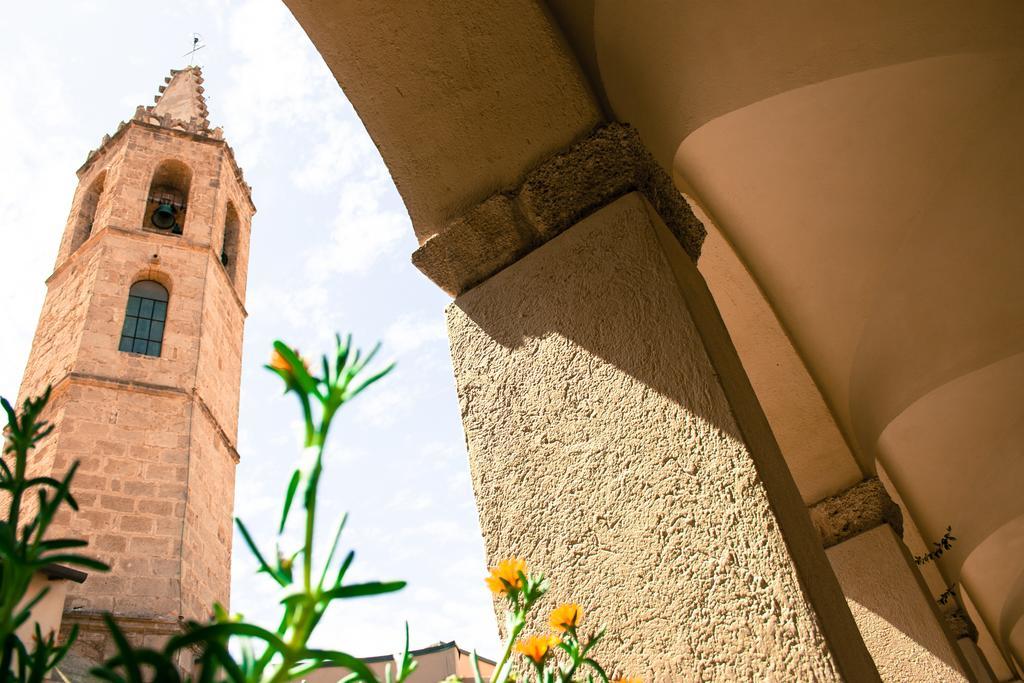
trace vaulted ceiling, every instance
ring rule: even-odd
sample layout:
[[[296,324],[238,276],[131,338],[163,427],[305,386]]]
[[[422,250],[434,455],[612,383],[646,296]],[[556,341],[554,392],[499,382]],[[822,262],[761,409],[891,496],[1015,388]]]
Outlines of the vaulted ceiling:
[[[371,1],[286,0],[352,101],[389,167],[422,241],[439,231],[447,220],[496,191],[514,188],[532,165],[580,138],[602,119],[629,122],[707,221],[710,234],[700,263],[806,502],[813,502],[881,469],[894,484],[925,539],[937,538],[951,525],[959,541],[940,564],[945,580],[961,582],[1002,651],[1024,662],[1024,417],[1024,268],[1024,4],[1006,1],[873,0],[843,6],[786,0],[715,3],[691,1],[628,3],[576,0],[445,3],[380,3]]]

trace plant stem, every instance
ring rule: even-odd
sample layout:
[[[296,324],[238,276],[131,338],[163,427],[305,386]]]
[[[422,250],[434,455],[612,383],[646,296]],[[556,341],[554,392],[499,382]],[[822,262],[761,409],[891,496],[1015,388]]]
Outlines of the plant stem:
[[[495,668],[495,678],[492,679],[492,683],[506,683],[508,676],[508,671],[506,665],[510,657],[512,649],[518,637],[525,625],[525,619],[521,616],[517,616],[511,629],[502,654]]]

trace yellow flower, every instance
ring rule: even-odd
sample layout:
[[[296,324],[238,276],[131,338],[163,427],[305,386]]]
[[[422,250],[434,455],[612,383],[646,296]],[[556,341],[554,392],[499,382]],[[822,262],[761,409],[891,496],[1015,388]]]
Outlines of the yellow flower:
[[[575,628],[580,623],[583,613],[582,608],[577,604],[572,603],[559,606],[550,614],[549,623],[551,628],[559,632],[564,632],[571,628]]]
[[[519,575],[521,571],[524,575],[527,571],[525,559],[511,558],[500,562],[497,567],[490,568],[490,576],[484,579],[491,591],[497,594],[507,593],[511,589],[517,590],[523,587]]]
[[[561,640],[556,636],[531,636],[528,640],[522,641],[516,643],[516,650],[531,660],[538,665],[542,665],[550,650],[560,644]]]

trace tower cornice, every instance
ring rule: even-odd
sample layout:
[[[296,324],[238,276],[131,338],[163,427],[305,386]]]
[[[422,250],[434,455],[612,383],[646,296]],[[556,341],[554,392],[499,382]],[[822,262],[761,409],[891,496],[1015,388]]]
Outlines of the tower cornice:
[[[133,127],[156,131],[202,143],[214,145],[223,147],[239,185],[243,189],[245,198],[253,214],[257,211],[251,195],[252,190],[250,185],[245,181],[243,169],[238,165],[233,149],[226,140],[201,133],[174,127],[170,128],[143,120],[133,119],[126,122],[121,122],[113,135],[105,135],[99,147],[89,152],[84,163],[76,170],[76,175],[80,178],[87,174],[94,164],[101,159],[104,154]]]

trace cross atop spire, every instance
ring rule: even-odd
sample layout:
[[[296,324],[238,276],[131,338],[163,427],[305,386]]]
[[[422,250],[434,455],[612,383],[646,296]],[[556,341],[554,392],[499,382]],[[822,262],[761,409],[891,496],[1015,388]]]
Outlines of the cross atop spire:
[[[211,131],[208,116],[208,111],[204,96],[203,79],[200,66],[191,66],[180,70],[171,70],[170,75],[165,78],[165,85],[160,87],[160,93],[154,99],[154,105],[146,107],[138,106],[134,119],[170,128],[178,128],[189,132],[207,135],[218,138],[222,136],[219,128]]]

